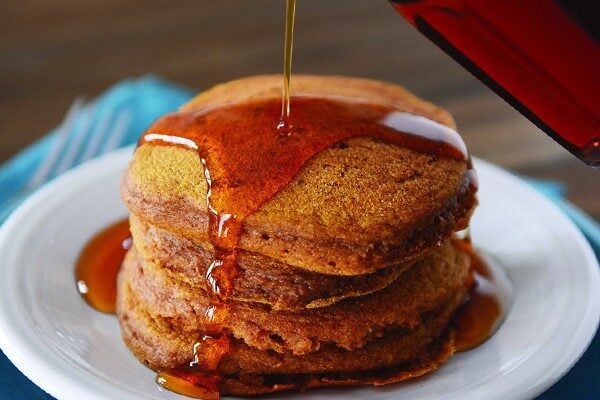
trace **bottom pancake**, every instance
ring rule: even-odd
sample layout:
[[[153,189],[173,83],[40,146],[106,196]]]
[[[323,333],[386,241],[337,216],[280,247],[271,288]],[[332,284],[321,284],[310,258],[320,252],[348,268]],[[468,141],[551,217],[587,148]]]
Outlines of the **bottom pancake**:
[[[223,376],[220,389],[222,394],[241,395],[251,395],[302,388],[329,386],[370,384],[379,385],[396,382],[419,376],[434,369],[452,355],[454,351],[452,332],[447,328],[452,315],[463,299],[464,292],[458,294],[442,309],[428,313],[419,327],[411,329],[399,329],[388,332],[382,337],[373,340],[363,347],[352,351],[342,349],[333,345],[325,346],[319,350],[302,356],[295,356],[290,352],[282,353],[260,350],[249,346],[239,339],[232,340],[230,352],[219,363],[220,372]],[[194,344],[198,337],[194,335],[182,335],[170,330],[169,321],[151,316],[144,310],[133,306],[136,302],[135,294],[126,288],[120,297],[120,308],[127,309],[118,313],[125,342],[140,361],[157,371],[180,367],[190,361]],[[181,362],[178,354],[188,354],[186,361]]]
[[[388,367],[365,371],[353,371],[306,374],[242,374],[235,376],[225,376],[220,385],[220,392],[224,394],[248,396],[292,390],[303,390],[311,388],[341,386],[348,386],[367,385],[380,386],[400,382],[421,376],[436,369],[440,365],[451,357],[455,351],[453,333],[449,332],[431,343],[426,349],[422,349],[421,357],[410,362]]]

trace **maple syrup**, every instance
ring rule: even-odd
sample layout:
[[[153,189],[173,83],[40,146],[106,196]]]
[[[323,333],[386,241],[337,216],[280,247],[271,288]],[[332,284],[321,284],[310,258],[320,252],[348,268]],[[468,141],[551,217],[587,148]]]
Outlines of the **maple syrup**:
[[[492,336],[500,325],[505,315],[505,310],[502,304],[500,288],[490,268],[484,259],[474,251],[468,237],[464,240],[454,240],[454,245],[469,255],[471,263],[471,288],[464,304],[457,311],[451,322],[455,329],[455,343],[456,351],[460,352],[472,349],[480,345]]]
[[[219,379],[217,375],[211,375],[207,376],[199,373],[191,368],[189,372],[183,368],[167,372],[159,372],[156,377],[156,383],[163,388],[173,392],[194,398],[205,400],[219,400],[220,398],[218,382],[219,384]]]
[[[283,89],[282,94],[282,106],[281,117],[277,128],[285,132],[289,131],[291,128],[288,123],[291,108],[290,105],[290,95],[292,58],[293,48],[293,37],[295,16],[296,0],[288,0],[286,4],[285,42],[284,49]]]
[[[116,277],[125,255],[131,244],[131,238],[128,219],[124,219],[109,226],[100,231],[91,239],[87,243],[80,254],[76,263],[75,276],[78,290],[87,303],[96,310],[107,313],[114,313],[116,300]]]

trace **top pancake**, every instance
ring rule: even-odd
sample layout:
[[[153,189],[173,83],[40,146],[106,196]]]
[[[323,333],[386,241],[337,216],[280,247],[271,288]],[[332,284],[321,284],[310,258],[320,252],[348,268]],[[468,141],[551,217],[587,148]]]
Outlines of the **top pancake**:
[[[453,232],[465,228],[476,201],[470,189],[466,162],[417,152],[366,137],[339,143],[309,159],[289,185],[244,221],[239,248],[261,254],[305,270],[334,275],[357,275],[373,272],[382,267],[409,261],[446,241]],[[196,152],[185,148],[146,143],[138,147],[122,181],[122,195],[128,207],[141,219],[159,227],[197,241],[207,242],[208,214],[206,204],[207,187],[201,163]],[[295,95],[341,96],[377,104],[392,105],[399,110],[415,113],[452,127],[453,123],[448,113],[416,97],[397,85],[356,78],[294,75],[292,91]],[[185,110],[280,97],[281,76],[274,75],[251,77],[223,84],[205,92],[183,106]]]

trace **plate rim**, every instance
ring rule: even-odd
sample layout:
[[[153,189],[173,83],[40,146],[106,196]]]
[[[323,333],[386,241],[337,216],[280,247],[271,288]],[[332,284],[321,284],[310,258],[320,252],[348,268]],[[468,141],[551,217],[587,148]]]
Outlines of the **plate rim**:
[[[590,277],[590,298],[586,305],[585,312],[570,340],[569,347],[576,347],[570,351],[565,351],[559,361],[553,365],[532,385],[526,390],[516,396],[511,400],[523,400],[532,399],[540,395],[561,379],[573,367],[586,351],[599,330],[600,318],[600,263],[590,244],[581,231],[560,207],[512,172],[488,161],[473,156],[475,171],[482,165],[504,179],[508,179],[522,191],[540,200],[561,218],[564,226],[569,232],[570,238],[576,239],[576,244],[580,246],[581,254],[585,261],[586,271]]]
[[[51,395],[61,400],[79,399],[83,395],[88,399],[96,400],[105,399],[106,392],[88,384],[84,384],[64,375],[59,369],[55,369],[49,359],[39,357],[36,362],[27,362],[31,357],[35,358],[36,354],[27,347],[27,343],[20,343],[19,333],[11,329],[10,316],[1,302],[0,310],[0,347],[9,360],[26,376],[35,384]],[[600,318],[600,290],[590,296],[583,316],[573,333],[568,351],[535,382],[520,394],[515,394],[515,400],[532,398],[542,393],[563,377],[585,352],[594,337]],[[100,156],[78,166],[47,183],[33,194],[11,214],[0,227],[0,254],[10,239],[10,233],[18,227],[19,221],[33,211],[36,205],[48,196],[53,195],[63,186],[84,176],[95,177],[101,176],[106,163],[125,163],[133,150],[133,145]],[[590,287],[600,289],[600,273],[597,259],[590,245],[581,232],[559,207],[520,179],[512,173],[491,163],[474,157],[476,169],[482,165],[507,179],[555,210],[561,216],[571,238],[575,239],[581,249],[587,272],[591,278]],[[77,393],[72,392],[76,387]]]

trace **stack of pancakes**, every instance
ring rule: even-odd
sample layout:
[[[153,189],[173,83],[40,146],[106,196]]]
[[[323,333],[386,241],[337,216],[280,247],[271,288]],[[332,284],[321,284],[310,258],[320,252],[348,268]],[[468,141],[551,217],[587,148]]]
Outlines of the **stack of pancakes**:
[[[230,349],[219,364],[221,394],[249,395],[296,388],[352,384],[385,384],[417,376],[435,368],[454,352],[450,320],[469,290],[470,258],[453,244],[454,233],[466,228],[476,200],[469,181],[468,162],[421,153],[366,137],[345,141],[317,154],[308,161],[291,183],[245,220],[236,258],[239,270],[228,305],[230,310],[226,328],[232,337]],[[211,301],[205,275],[215,253],[208,236],[207,185],[197,152],[190,149],[146,143],[138,147],[122,181],[122,195],[131,213],[130,222],[133,242],[119,275],[117,309],[124,340],[136,356],[150,368],[160,371],[179,367],[191,362],[193,346],[204,333],[204,314]],[[396,107],[452,127],[452,118],[444,111],[419,99],[399,86],[361,79],[334,77],[294,76],[292,92],[296,95],[343,96]],[[195,98],[183,108],[192,109],[280,96],[281,76],[257,76],[220,85]]]

